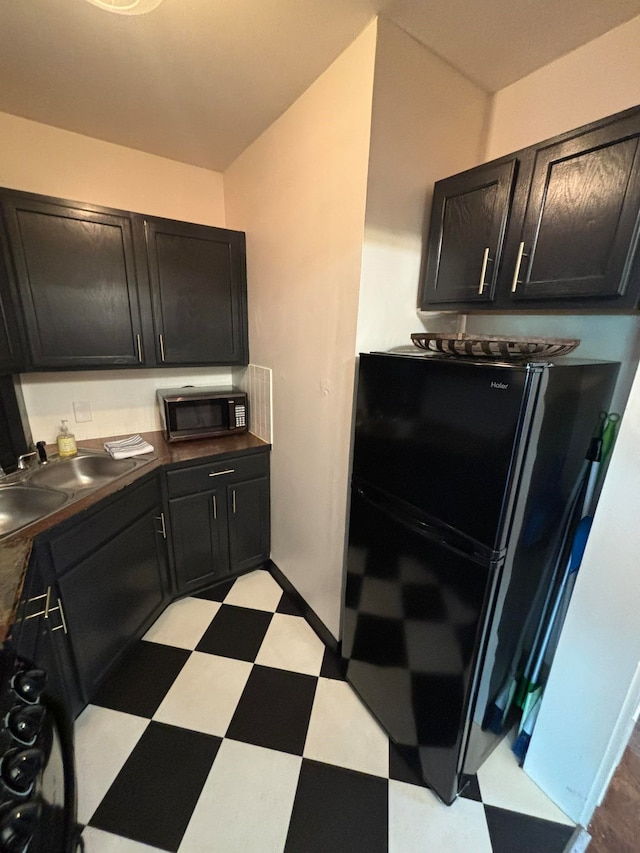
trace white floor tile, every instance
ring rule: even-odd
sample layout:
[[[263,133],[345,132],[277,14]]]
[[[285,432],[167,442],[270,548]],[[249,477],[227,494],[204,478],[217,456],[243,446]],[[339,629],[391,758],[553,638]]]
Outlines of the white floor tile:
[[[88,822],[149,723],[147,719],[92,705],[88,705],[76,720],[74,733],[78,787],[78,820],[82,823]]]
[[[441,851],[445,853],[493,853],[483,806],[478,802],[459,798],[449,807],[444,805],[427,789],[393,780],[389,781],[389,853],[424,853],[428,851]]]
[[[388,737],[346,682],[331,679],[319,678],[304,750],[305,757],[380,776],[388,776]]]
[[[179,674],[153,717],[157,721],[214,735],[224,736],[251,671],[252,663],[198,652],[193,652]]]
[[[144,640],[165,644],[185,649],[194,650],[210,623],[220,608],[220,602],[188,597],[172,603],[156,621],[143,637]]]
[[[282,594],[282,589],[268,572],[264,570],[258,570],[237,578],[232,588],[225,598],[224,603],[274,612],[278,605]]]
[[[520,812],[540,818],[570,825],[574,825],[570,818],[563,813],[520,768],[511,750],[512,737],[508,736],[504,738],[478,771],[477,775],[483,802],[489,805]]]
[[[222,744],[179,848],[179,853],[254,853],[281,853],[286,839],[302,758],[280,752],[226,739]]]
[[[263,641],[256,659],[257,664],[316,676],[320,674],[325,647],[308,623],[301,617],[275,613]]]
[[[86,827],[83,832],[83,837],[85,844],[85,853],[155,853],[155,851],[161,852],[159,848],[154,847],[90,827]]]

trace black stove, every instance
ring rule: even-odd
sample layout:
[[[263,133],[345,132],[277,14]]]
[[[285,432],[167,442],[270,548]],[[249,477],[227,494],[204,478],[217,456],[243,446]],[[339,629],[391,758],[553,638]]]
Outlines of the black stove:
[[[65,709],[46,694],[46,672],[5,647],[0,652],[0,853],[75,853],[83,848],[76,820],[76,789],[72,726]]]

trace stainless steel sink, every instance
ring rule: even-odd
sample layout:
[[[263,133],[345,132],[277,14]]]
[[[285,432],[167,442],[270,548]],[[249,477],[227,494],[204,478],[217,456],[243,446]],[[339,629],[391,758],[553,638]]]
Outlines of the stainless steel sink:
[[[156,457],[142,456],[116,460],[105,452],[80,450],[77,455],[68,459],[61,459],[54,454],[46,465],[35,466],[9,474],[0,483],[0,538],[15,532],[28,525],[112,482],[138,468],[147,464]]]
[[[5,535],[29,524],[43,517],[60,508],[68,502],[68,495],[64,492],[32,486],[12,485],[0,485],[0,536]]]
[[[117,460],[108,455],[82,453],[68,459],[52,461],[32,471],[28,477],[29,484],[67,490],[76,493],[95,489],[105,485],[120,477],[149,460],[140,460],[133,458]]]

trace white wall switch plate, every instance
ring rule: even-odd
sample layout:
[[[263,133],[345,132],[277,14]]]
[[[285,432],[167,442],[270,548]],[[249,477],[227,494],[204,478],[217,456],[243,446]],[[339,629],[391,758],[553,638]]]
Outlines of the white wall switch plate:
[[[77,401],[73,403],[74,415],[76,423],[88,422],[92,421],[92,413],[90,403],[87,401]]]

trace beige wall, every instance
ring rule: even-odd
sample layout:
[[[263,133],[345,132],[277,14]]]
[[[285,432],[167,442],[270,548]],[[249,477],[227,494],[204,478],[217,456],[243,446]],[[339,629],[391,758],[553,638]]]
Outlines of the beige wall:
[[[640,74],[640,17],[637,17],[499,92],[494,95],[492,117],[487,143],[486,160],[494,158],[638,104],[640,100],[638,81]]]
[[[198,168],[6,114],[0,112],[0,186],[107,206],[209,225],[225,226],[225,215],[222,174]]]
[[[392,23],[380,18],[376,51],[371,137],[368,177],[365,238],[359,307],[356,352],[369,351],[410,343],[410,333],[421,330],[416,311],[426,205],[430,207],[434,181],[477,164],[481,160],[489,103],[489,96]]]
[[[632,517],[638,506],[638,439],[640,404],[640,377],[636,378],[595,520],[524,769],[569,816],[586,825],[629,731],[630,717],[638,702],[640,686],[633,681],[640,656],[637,606],[640,595],[637,555],[640,551],[640,535]],[[486,159],[492,158],[640,103],[640,18],[635,19],[494,95]],[[623,359],[625,393],[632,381],[638,357],[638,318],[560,317],[469,319],[477,331],[505,329],[507,325],[519,333],[572,334],[584,340],[577,354]]]
[[[76,200],[154,215],[219,226],[225,226],[225,214],[222,175],[9,115],[0,112],[0,186]],[[22,377],[25,401],[34,440],[54,441],[60,418],[67,418],[77,438],[127,433],[157,428],[158,420],[155,403],[155,388],[190,383],[203,384],[212,381],[228,384],[232,378],[228,369],[165,370],[147,371],[95,371],[78,373],[34,374]],[[92,422],[75,424],[72,404],[75,400],[90,402],[93,415]]]
[[[640,103],[640,16],[495,94],[493,99],[484,160],[490,160]],[[613,405],[617,410],[623,407],[632,384],[640,352],[639,321],[637,317],[600,317],[560,314],[562,315],[470,316],[467,325],[469,331],[487,334],[513,334],[525,336],[576,337],[582,342],[576,355],[620,361],[622,365]]]
[[[224,174],[228,226],[247,231],[249,327],[253,361],[273,369],[274,430],[272,460],[272,558],[336,637],[339,631],[355,332],[363,234],[376,27],[374,22],[326,71]]]

